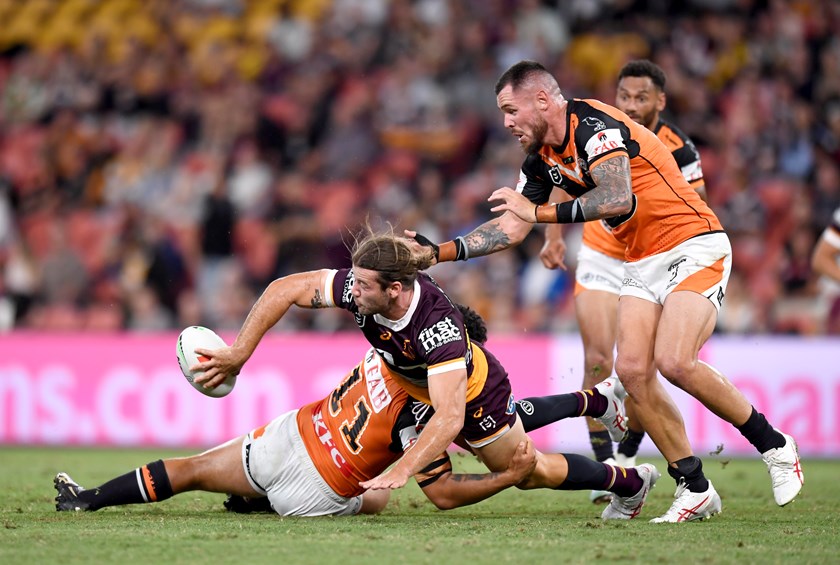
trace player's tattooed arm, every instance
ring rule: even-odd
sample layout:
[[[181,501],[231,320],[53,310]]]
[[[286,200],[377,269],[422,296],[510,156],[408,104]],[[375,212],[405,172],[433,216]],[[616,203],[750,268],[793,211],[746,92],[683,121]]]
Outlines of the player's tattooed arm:
[[[486,222],[463,237],[468,250],[468,257],[485,256],[520,244],[532,229],[534,224],[520,219],[515,212],[508,210],[501,215]],[[529,205],[529,209],[533,209],[533,205]]]
[[[633,202],[631,176],[629,158],[625,155],[620,155],[606,160],[594,167],[590,173],[597,186],[577,200],[587,220],[612,217],[628,213],[632,209]]]
[[[498,221],[494,219],[480,226],[465,236],[464,239],[467,245],[470,257],[484,256],[506,248],[511,245],[511,240],[507,233],[503,230]]]

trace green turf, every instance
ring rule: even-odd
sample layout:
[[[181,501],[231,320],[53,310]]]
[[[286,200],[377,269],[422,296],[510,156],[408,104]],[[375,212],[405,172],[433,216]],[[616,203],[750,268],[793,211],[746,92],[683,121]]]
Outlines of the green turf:
[[[639,520],[601,523],[599,508],[589,503],[585,493],[510,490],[478,505],[447,512],[436,511],[414,484],[396,492],[386,513],[373,517],[285,519],[269,515],[236,516],[222,511],[223,494],[185,493],[163,503],[104,509],[95,513],[55,513],[52,476],[63,469],[85,486],[92,486],[152,460],[177,454],[163,451],[0,447],[0,522],[0,564],[75,563],[308,563],[348,565],[354,563],[459,563],[463,564],[636,562],[657,563],[781,563],[837,563],[840,550],[840,461],[805,460],[806,486],[799,498],[785,509],[774,506],[765,467],[759,459],[726,461],[718,457],[706,457],[705,467],[724,500],[724,513],[707,522],[675,525],[653,525],[646,520],[666,510],[673,495],[673,482],[666,476],[660,480]],[[456,467],[473,471],[481,468],[471,457],[456,457]],[[650,460],[661,467],[662,459]]]

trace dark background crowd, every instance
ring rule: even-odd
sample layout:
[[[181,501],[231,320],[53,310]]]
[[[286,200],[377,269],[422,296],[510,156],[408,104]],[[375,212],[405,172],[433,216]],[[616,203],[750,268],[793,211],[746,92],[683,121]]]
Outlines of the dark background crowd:
[[[617,70],[631,58],[651,58],[667,71],[668,116],[693,139],[701,153],[710,202],[733,240],[734,268],[718,331],[734,333],[840,334],[839,296],[812,273],[808,256],[840,201],[840,3],[833,1],[688,0],[683,2],[615,0],[27,0],[0,1],[0,330],[155,331],[200,324],[219,330],[237,330],[260,291],[274,278],[302,270],[346,266],[354,231],[362,224],[416,229],[437,242],[461,234],[493,216],[485,199],[497,187],[514,185],[523,156],[514,138],[504,130],[493,90],[497,77],[520,59],[537,59],[556,74],[566,96],[614,101]],[[515,250],[464,263],[439,265],[431,270],[455,299],[470,304],[486,317],[492,331],[573,331],[572,272],[548,271],[540,264],[541,231],[536,231]],[[350,317],[297,311],[283,319],[282,328],[328,331],[346,328]],[[567,262],[574,268],[573,229]]]

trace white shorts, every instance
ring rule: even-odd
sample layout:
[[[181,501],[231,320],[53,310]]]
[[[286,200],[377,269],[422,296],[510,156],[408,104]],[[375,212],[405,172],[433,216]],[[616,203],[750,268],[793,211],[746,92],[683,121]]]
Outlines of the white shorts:
[[[624,273],[624,261],[599,252],[582,243],[577,256],[577,265],[575,275],[575,296],[584,290],[598,290],[616,294],[620,294]]]
[[[625,262],[625,274],[621,290],[621,296],[635,296],[662,305],[671,292],[688,290],[707,296],[719,312],[724,297],[732,265],[732,252],[729,240],[725,233],[713,233],[692,238],[669,250],[632,262]]]
[[[243,467],[247,478],[253,488],[268,497],[273,509],[281,516],[355,515],[361,510],[362,497],[345,498],[334,492],[323,479],[315,467],[303,443],[296,421],[297,409],[276,418],[265,427],[250,432],[243,441],[242,450]]]

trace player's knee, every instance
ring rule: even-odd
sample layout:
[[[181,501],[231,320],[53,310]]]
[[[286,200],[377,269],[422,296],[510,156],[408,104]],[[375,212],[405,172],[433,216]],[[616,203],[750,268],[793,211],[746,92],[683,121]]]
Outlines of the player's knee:
[[[390,498],[390,490],[384,489],[382,490],[370,490],[365,492],[362,496],[362,505],[360,511],[361,514],[377,514],[384,510]]]
[[[608,353],[600,351],[587,351],[585,355],[585,363],[586,371],[584,376],[587,385],[593,385],[604,380],[611,375],[613,367],[613,359],[612,352]]]
[[[620,357],[616,360],[615,369],[617,374],[625,388],[632,386],[637,383],[641,383],[647,375],[646,361],[640,358],[626,357]]]
[[[687,358],[669,352],[656,356],[656,365],[660,373],[670,382],[676,386],[683,389],[689,388],[691,376],[693,373],[697,363],[695,359]]]

